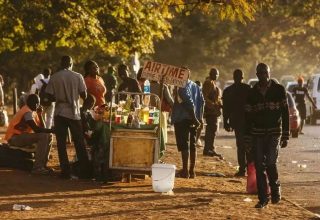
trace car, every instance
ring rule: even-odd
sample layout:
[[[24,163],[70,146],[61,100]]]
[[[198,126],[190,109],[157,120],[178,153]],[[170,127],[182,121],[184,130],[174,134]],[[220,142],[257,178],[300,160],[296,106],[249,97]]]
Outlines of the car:
[[[320,73],[316,74],[314,74],[308,79],[307,84],[307,88],[309,93],[317,108],[315,109],[313,108],[312,103],[308,100],[307,99],[306,105],[307,111],[307,115],[306,122],[312,124],[312,125],[316,125],[318,119],[320,119]]]
[[[294,87],[298,86],[298,83],[295,81],[292,81],[288,82],[285,88],[286,88],[286,91],[290,92],[292,95],[293,89]]]
[[[290,133],[292,137],[293,138],[297,138],[299,134],[300,130],[301,120],[299,113],[299,111],[297,110],[295,102],[292,96],[288,91],[287,93],[287,99],[289,111],[289,117],[290,129]]]
[[[251,89],[258,81],[258,79],[256,78],[252,78],[248,80],[248,85],[250,85]]]
[[[291,75],[285,75],[281,76],[280,80],[280,84],[284,86],[286,89],[288,82],[292,82],[296,81],[295,77]]]

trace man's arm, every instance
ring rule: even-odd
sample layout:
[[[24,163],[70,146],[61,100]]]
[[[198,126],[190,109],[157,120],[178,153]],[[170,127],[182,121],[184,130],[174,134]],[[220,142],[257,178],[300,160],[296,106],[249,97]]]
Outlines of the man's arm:
[[[139,83],[135,78],[134,81],[135,82],[134,85],[134,91],[133,92],[141,93],[142,91],[142,90],[139,85]]]
[[[305,89],[305,93],[307,97],[312,104],[315,109],[317,108],[317,107],[310,95],[307,89],[308,88],[303,88]]]
[[[26,122],[32,129],[35,133],[53,133],[53,129],[49,129],[45,128],[43,119],[41,114],[42,112],[40,107],[37,111],[37,116],[40,121],[40,126],[37,125],[32,117],[32,112],[31,114],[27,113],[25,114],[24,119]]]
[[[229,124],[230,116],[230,96],[229,94],[230,86],[223,91],[222,102],[223,100],[223,117],[224,125],[224,129],[229,132],[230,130],[231,132],[230,122]]]
[[[87,97],[87,93],[88,92],[84,91],[80,93],[80,96],[84,101]]]
[[[203,93],[203,95],[205,102],[206,107],[210,109],[214,108],[214,105],[215,103],[209,99],[209,96],[211,88],[211,81],[207,80],[206,80],[203,85],[202,91]]]
[[[284,87],[281,88],[282,90],[280,94],[281,96],[281,106],[282,124],[282,131],[281,142],[280,144],[282,148],[286,147],[288,143],[289,137],[289,112],[288,105],[287,101],[286,92],[284,88]]]
[[[185,107],[185,108],[189,114],[191,118],[191,119],[196,126],[197,128],[200,124],[200,123],[196,117],[195,111],[194,106],[195,108],[195,103],[193,102],[191,94],[189,90],[190,89],[184,88],[180,88],[178,89],[178,93],[183,102],[183,104]]]

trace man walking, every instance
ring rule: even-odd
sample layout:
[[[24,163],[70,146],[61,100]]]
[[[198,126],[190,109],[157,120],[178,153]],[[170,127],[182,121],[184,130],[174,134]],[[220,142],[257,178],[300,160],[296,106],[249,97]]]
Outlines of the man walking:
[[[174,125],[175,131],[176,140],[178,149],[181,153],[182,161],[182,169],[180,173],[180,177],[185,178],[195,178],[196,174],[195,175],[196,153],[196,131],[198,127],[202,123],[203,113],[203,106],[204,100],[199,87],[192,81],[188,79],[187,85],[183,88],[175,88],[174,93],[174,103],[172,111],[172,118],[171,120]],[[189,156],[190,154],[190,166],[188,170]],[[190,78],[190,71],[189,76]]]
[[[47,86],[46,91],[54,97],[56,102],[54,116],[54,122],[56,133],[57,145],[62,178],[70,178],[70,167],[66,147],[66,141],[69,127],[71,132],[80,166],[80,172],[83,176],[79,177],[86,177],[88,169],[88,156],[85,148],[85,144],[82,129],[80,113],[79,100],[80,96],[84,101],[87,95],[84,80],[81,74],[72,71],[73,63],[71,56],[63,56],[61,60],[61,70],[53,74]]]
[[[279,202],[281,198],[280,183],[278,179],[277,161],[279,148],[279,144],[283,148],[287,146],[289,137],[289,115],[286,92],[283,86],[270,79],[270,70],[269,66],[263,63],[259,63],[256,68],[256,72],[259,82],[250,90],[245,108],[246,114],[246,134],[251,134],[252,139],[255,165],[258,191],[258,197],[259,201],[255,207],[258,208],[263,208],[268,204],[269,200],[267,193],[267,177],[268,177],[271,190],[271,201],[274,205]]]
[[[215,83],[219,75],[219,71],[215,68],[212,68],[209,73],[209,76],[204,83],[202,89],[204,100],[205,100],[204,115],[207,124],[205,132],[205,144],[203,152],[203,156],[209,156],[213,157],[216,156],[223,160],[222,155],[217,153],[215,149],[214,143],[218,125],[218,118],[221,114],[222,105],[221,96],[221,92]]]
[[[305,99],[306,95],[307,97],[312,104],[313,108],[315,109],[317,108],[314,102],[310,96],[308,91],[306,87],[303,86],[304,80],[302,77],[299,77],[297,81],[298,83],[298,85],[297,86],[293,88],[292,95],[295,99],[296,105],[297,103],[297,108],[299,112],[300,118],[301,116],[300,134],[304,134],[302,131],[305,122],[306,116],[306,106]]]
[[[239,169],[235,176],[245,176],[246,172],[247,158],[245,147],[244,139],[245,125],[245,111],[244,109],[248,94],[250,89],[249,85],[242,82],[243,78],[243,73],[240,69],[236,69],[233,73],[234,84],[228,87],[224,90],[222,100],[223,98],[223,114],[224,126],[225,130],[229,132],[234,130],[236,139],[237,153],[238,162],[239,166]]]

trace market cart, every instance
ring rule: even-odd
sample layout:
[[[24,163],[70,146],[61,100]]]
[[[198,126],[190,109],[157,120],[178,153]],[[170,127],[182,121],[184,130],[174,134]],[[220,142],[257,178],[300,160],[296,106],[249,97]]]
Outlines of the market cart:
[[[161,140],[160,113],[160,98],[154,94],[120,92],[115,94],[114,95],[116,100],[121,100],[124,96],[126,101],[118,101],[118,105],[114,108],[110,108],[110,142],[109,165],[109,169],[116,170],[129,174],[134,173],[141,173],[150,174],[152,164],[158,163],[160,152],[164,150],[163,143]]]

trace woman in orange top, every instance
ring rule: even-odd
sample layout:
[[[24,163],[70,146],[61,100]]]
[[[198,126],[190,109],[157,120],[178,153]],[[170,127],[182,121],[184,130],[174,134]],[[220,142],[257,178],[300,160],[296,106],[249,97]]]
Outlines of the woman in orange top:
[[[94,61],[90,60],[85,63],[85,64],[84,68],[85,72],[84,80],[87,88],[87,92],[94,96],[96,100],[95,106],[100,106],[104,104],[105,104],[105,97],[104,97],[107,91],[103,80],[99,75],[99,67],[97,63]]]

